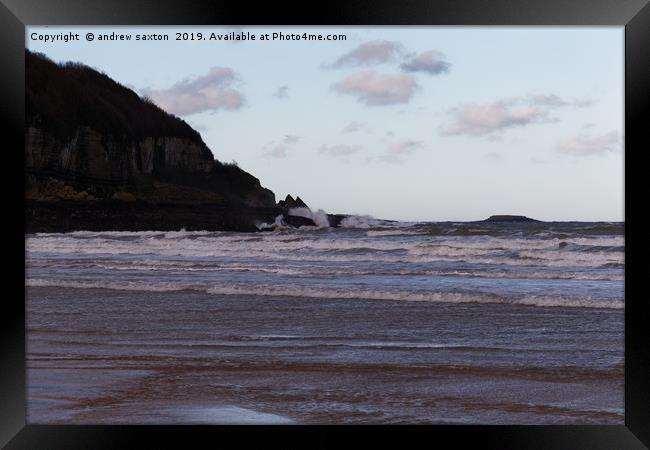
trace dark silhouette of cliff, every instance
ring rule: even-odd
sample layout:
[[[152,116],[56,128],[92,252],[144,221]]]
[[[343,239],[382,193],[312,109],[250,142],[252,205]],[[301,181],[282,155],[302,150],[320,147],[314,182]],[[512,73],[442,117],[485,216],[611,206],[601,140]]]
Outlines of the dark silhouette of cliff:
[[[152,204],[217,204],[222,206],[275,207],[275,194],[261,186],[259,180],[234,164],[225,164],[217,160],[196,131],[181,119],[164,111],[150,101],[94,69],[79,63],[57,64],[43,55],[26,51],[26,109],[25,150],[27,181],[26,191],[28,199],[51,202],[60,200],[82,202],[107,200],[132,202],[140,201]]]

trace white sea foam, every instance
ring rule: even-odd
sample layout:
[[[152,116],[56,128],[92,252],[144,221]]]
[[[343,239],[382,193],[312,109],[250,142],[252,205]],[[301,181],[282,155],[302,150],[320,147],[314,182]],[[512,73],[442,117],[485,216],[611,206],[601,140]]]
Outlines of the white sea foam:
[[[445,238],[403,234],[368,236],[315,235],[309,232],[300,232],[247,234],[196,232],[181,232],[162,235],[146,232],[139,235],[129,235],[129,240],[121,239],[126,235],[114,236],[103,234],[87,235],[45,235],[27,239],[27,252],[31,257],[45,254],[101,255],[158,255],[166,257],[208,258],[249,257],[278,260],[347,262],[364,261],[424,263],[442,261],[458,261],[481,264],[500,264],[512,266],[583,267],[598,267],[608,265],[624,265],[624,253],[620,251],[568,251],[559,247],[559,243],[552,240],[510,239],[486,237]],[[578,245],[590,245],[596,250],[612,243],[615,249],[620,241],[608,239],[575,240]]]
[[[37,268],[60,269],[91,269],[96,268],[114,271],[173,272],[177,273],[188,272],[240,272],[240,271],[302,276],[446,276],[509,279],[542,279],[612,281],[624,281],[622,269],[611,271],[585,271],[561,269],[538,271],[504,267],[503,269],[493,268],[489,270],[475,269],[428,269],[418,265],[412,266],[400,264],[393,268],[385,266],[363,268],[355,264],[331,264],[303,263],[299,261],[276,261],[266,260],[262,265],[258,262],[230,261],[200,261],[188,259],[157,260],[144,257],[124,260],[116,258],[69,259],[49,258],[29,259],[29,266],[32,270]]]
[[[302,207],[298,208],[289,208],[289,215],[307,218],[312,220],[317,227],[322,228],[326,228],[330,226],[329,220],[325,211],[321,209],[319,209],[315,212],[308,208]]]
[[[475,302],[525,304],[544,306],[622,307],[622,300],[608,300],[623,296],[624,241],[622,236],[567,236],[562,239],[513,236],[465,236],[425,233],[422,226],[404,226],[398,223],[376,229],[376,219],[356,216],[342,229],[310,227],[298,230],[283,226],[282,216],[278,216],[271,233],[243,233],[196,231],[157,232],[86,232],[29,235],[26,240],[28,286],[51,286],[153,291],[193,290],[221,295],[283,296],[313,298],[357,298],[458,303]],[[546,296],[539,296],[541,282],[528,280],[551,280]],[[504,292],[508,295],[498,296],[484,293]],[[449,223],[446,230],[452,230],[455,225]]]
[[[423,235],[424,233],[419,232],[415,231],[411,231],[402,229],[391,229],[387,230],[370,230],[366,232],[366,236],[371,237],[396,236]]]
[[[155,292],[165,292],[191,290],[203,292],[214,295],[237,295],[310,298],[355,299],[405,301],[412,301],[438,303],[484,303],[521,305],[551,307],[571,307],[621,309],[625,306],[622,299],[602,299],[544,296],[500,296],[476,293],[432,292],[409,292],[372,289],[349,289],[326,287],[316,287],[300,285],[266,286],[251,286],[223,285],[204,287],[188,284],[177,284],[170,282],[158,282],[154,283],[121,281],[73,281],[54,279],[27,279],[26,284],[33,287],[56,287],[89,289],[96,288],[116,290]]]
[[[340,223],[340,227],[345,228],[364,228],[379,227],[386,222],[385,221],[379,220],[369,215],[365,215],[361,216],[357,215],[351,215],[344,218]]]

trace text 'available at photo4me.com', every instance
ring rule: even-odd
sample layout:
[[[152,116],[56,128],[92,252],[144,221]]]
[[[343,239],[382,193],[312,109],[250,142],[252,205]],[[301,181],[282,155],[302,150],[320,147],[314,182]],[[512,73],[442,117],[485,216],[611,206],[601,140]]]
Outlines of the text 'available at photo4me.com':
[[[111,31],[104,33],[93,32],[81,33],[71,32],[49,34],[51,33],[32,32],[28,38],[33,41],[40,41],[46,43],[65,43],[85,40],[89,42],[96,41],[108,41],[112,42],[121,41],[195,41],[218,42],[241,41],[347,41],[348,35],[341,33],[288,33],[279,31],[271,33],[258,33],[247,31],[234,31],[223,33],[205,32],[139,33],[123,33]]]

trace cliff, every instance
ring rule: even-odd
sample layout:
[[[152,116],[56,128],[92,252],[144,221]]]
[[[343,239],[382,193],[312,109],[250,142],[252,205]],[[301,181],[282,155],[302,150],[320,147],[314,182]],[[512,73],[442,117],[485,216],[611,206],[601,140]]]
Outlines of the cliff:
[[[46,202],[68,201],[83,202],[121,201],[152,205],[174,204],[191,205],[215,205],[234,208],[258,207],[275,208],[274,193],[262,187],[258,179],[233,164],[225,164],[217,160],[196,131],[181,119],[164,111],[146,99],[140,98],[136,93],[94,69],[77,63],[56,64],[42,55],[26,51],[26,103],[25,162],[27,177],[26,196],[32,212],[38,209],[28,201]],[[62,204],[56,210],[71,208]]]

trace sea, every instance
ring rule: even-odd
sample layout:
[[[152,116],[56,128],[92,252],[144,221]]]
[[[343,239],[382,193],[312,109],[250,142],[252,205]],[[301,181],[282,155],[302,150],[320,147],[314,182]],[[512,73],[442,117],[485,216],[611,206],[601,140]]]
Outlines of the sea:
[[[42,424],[624,424],[624,223],[603,222],[395,222],[355,216],[345,219],[339,227],[275,227],[274,231],[251,233],[197,231],[89,232],[26,235],[27,422]]]

